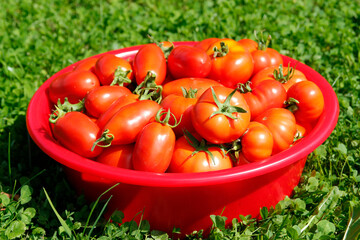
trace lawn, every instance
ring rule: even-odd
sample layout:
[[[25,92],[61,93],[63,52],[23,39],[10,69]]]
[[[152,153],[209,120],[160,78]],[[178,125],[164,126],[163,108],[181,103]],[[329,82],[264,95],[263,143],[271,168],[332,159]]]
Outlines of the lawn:
[[[351,0],[305,1],[233,1],[168,1],[164,0],[120,1],[111,0],[90,1],[0,0],[0,116],[0,191],[19,194],[21,199],[10,199],[2,194],[0,200],[4,208],[0,213],[0,238],[45,239],[75,239],[166,239],[171,237],[149,228],[146,223],[139,228],[130,221],[120,227],[97,218],[104,203],[87,205],[83,196],[77,197],[58,164],[38,149],[27,133],[25,118],[27,106],[33,94],[44,81],[61,69],[84,58],[107,51],[150,42],[148,34],[159,40],[182,41],[197,41],[211,37],[240,39],[245,38],[254,38],[254,31],[264,30],[272,36],[271,47],[310,66],[321,74],[333,87],[340,103],[340,115],[336,128],[327,140],[309,156],[300,182],[292,196],[279,203],[276,208],[262,211],[263,220],[257,221],[245,216],[239,216],[243,221],[233,221],[233,226],[227,229],[223,225],[226,216],[213,217],[214,227],[209,239],[356,239],[360,232],[360,122],[360,2]],[[201,229],[196,229],[190,239],[201,239]],[[54,208],[64,222],[59,221]]]

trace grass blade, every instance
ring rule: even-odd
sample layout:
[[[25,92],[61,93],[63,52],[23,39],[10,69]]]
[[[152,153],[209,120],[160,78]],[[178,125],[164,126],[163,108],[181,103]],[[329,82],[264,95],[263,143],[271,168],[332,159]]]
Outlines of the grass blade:
[[[358,239],[358,238],[360,235],[360,204],[359,204],[354,207],[351,204],[350,207],[350,211],[348,224],[344,235],[343,240],[349,240]]]

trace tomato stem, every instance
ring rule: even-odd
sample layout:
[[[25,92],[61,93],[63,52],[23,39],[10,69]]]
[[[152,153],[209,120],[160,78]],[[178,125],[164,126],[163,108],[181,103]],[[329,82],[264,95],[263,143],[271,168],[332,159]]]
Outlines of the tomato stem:
[[[242,93],[252,92],[252,88],[249,86],[253,83],[250,81],[249,81],[244,84],[242,83],[238,84],[237,89],[239,91]]]
[[[275,79],[276,80],[283,84],[289,81],[293,76],[295,72],[294,68],[289,66],[291,65],[289,63],[288,66],[288,70],[286,75],[284,75],[283,70],[283,66],[284,65],[280,64],[279,68],[274,70],[273,74]]]
[[[189,90],[187,90],[183,87],[181,87],[182,92],[184,97],[187,98],[196,98],[196,97],[198,90],[199,89],[192,89],[190,86]]]
[[[111,143],[114,138],[114,135],[110,133],[109,134],[109,129],[105,129],[99,139],[96,140],[93,145],[91,149],[92,152],[94,150],[96,146],[105,148],[111,146]]]
[[[55,124],[59,118],[63,117],[66,113],[74,111],[78,111],[79,112],[83,111],[84,107],[84,99],[81,100],[77,103],[73,104],[68,101],[68,98],[64,98],[64,103],[61,103],[60,99],[58,99],[58,101],[56,105],[55,104],[55,109],[52,113],[49,118],[49,122]]]
[[[155,121],[156,121],[164,125],[166,125],[170,127],[170,128],[174,128],[176,127],[180,124],[182,117],[178,121],[173,113],[172,114],[169,108],[167,112],[166,110],[166,113],[164,108],[161,108],[157,113],[155,117]],[[174,124],[170,124],[169,122],[171,117],[173,117],[175,122]],[[164,119],[162,120],[160,119],[164,116],[162,115],[166,115]]]
[[[271,40],[271,35],[268,35],[268,36],[266,40],[264,39],[264,35],[263,33],[265,30],[260,31],[261,34],[261,38],[258,38],[256,30],[254,31],[255,39],[257,40],[258,44],[258,50],[262,50],[265,51],[267,49],[270,44]]]
[[[148,34],[148,38],[159,47],[161,48],[162,52],[163,52],[166,59],[167,59],[169,55],[174,48],[174,44],[172,42],[168,42],[172,44],[171,45],[170,47],[165,47],[163,42],[159,42],[154,39],[150,34]]]
[[[129,84],[131,83],[131,79],[130,79],[126,76],[133,71],[131,70],[124,71],[126,70],[124,70],[119,66],[114,73],[114,78],[110,85],[112,86],[115,85],[124,86],[124,84]]]
[[[219,50],[216,46],[213,48],[214,52],[213,56],[214,58],[219,57],[223,57],[227,55],[229,51],[229,48],[227,44],[224,43],[226,42],[220,42],[220,48]]]
[[[140,83],[133,92],[134,94],[139,95],[139,100],[152,100],[158,103],[160,103],[162,99],[162,93],[163,87],[160,85],[155,84],[156,74],[149,70],[143,82]]]
[[[244,109],[240,107],[230,105],[230,101],[232,96],[234,95],[237,90],[238,89],[234,89],[226,98],[223,104],[218,99],[214,90],[212,87],[210,87],[212,92],[213,99],[219,110],[218,111],[214,111],[209,117],[209,119],[218,114],[222,114],[232,119],[237,119],[237,117],[233,116],[233,113],[245,113],[248,112]]]

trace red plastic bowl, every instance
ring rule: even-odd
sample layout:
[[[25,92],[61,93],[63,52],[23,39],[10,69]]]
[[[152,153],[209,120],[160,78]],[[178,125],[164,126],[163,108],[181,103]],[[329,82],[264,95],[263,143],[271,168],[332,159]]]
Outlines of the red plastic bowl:
[[[225,216],[230,220],[237,217],[250,214],[254,217],[259,216],[259,208],[274,206],[286,196],[290,196],[293,189],[298,183],[304,167],[308,154],[324,142],[336,125],[339,112],[338,100],[335,93],[329,83],[318,73],[309,67],[289,57],[283,56],[285,66],[289,63],[303,72],[308,79],[316,83],[322,91],[325,99],[325,109],[317,124],[308,136],[292,147],[270,158],[264,162],[253,163],[215,172],[179,174],[175,173],[158,174],[117,168],[101,164],[92,160],[84,158],[62,147],[52,136],[48,120],[51,106],[47,92],[51,81],[59,75],[72,69],[76,63],[61,70],[46,81],[34,95],[28,107],[27,114],[27,128],[32,138],[39,147],[53,159],[64,165],[69,181],[80,193],[84,193],[88,200],[94,200],[107,189],[117,183],[122,183],[108,193],[114,196],[109,203],[107,217],[116,209],[123,211],[125,215],[125,221],[138,218],[143,214],[143,219],[147,219],[153,229],[165,231],[171,234],[174,227],[181,229],[182,234],[187,234],[200,229],[208,230],[212,224],[209,216],[212,214]],[[130,60],[141,46],[136,46],[108,52]],[[196,42],[178,42],[174,45],[194,45]]]

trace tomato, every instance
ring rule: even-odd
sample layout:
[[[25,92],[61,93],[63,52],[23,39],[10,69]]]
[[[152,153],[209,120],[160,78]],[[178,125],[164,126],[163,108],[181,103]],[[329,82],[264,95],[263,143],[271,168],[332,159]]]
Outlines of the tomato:
[[[180,45],[173,49],[168,57],[167,62],[170,73],[175,79],[191,77],[195,77],[202,78],[206,77],[209,73],[211,68],[211,60],[204,50],[190,46]]]
[[[274,142],[272,134],[268,128],[264,125],[258,122],[250,122],[248,129],[245,134],[241,138],[242,153],[248,161],[253,162],[261,161],[271,156]]]
[[[101,86],[91,91],[86,95],[84,105],[85,103],[85,107],[88,114],[94,117],[98,117],[109,108],[112,103],[122,96],[131,94],[131,91],[125,87],[119,86]]]
[[[60,98],[62,104],[67,97],[70,103],[77,103],[83,99],[88,92],[100,86],[100,82],[95,74],[89,71],[84,71],[80,70],[78,71],[74,71],[60,75],[51,82],[49,88],[49,97],[52,103],[56,104]]]
[[[291,103],[288,107],[294,114],[297,121],[301,123],[311,122],[316,122],[321,115],[323,111],[324,107],[324,98],[322,93],[320,89],[314,82],[308,81],[303,81],[295,84],[290,87],[287,93],[288,99]],[[295,99],[297,101],[291,101],[291,99]]]
[[[185,134],[176,141],[173,153],[168,172],[179,173],[204,172],[220,170],[232,168],[232,161],[229,155],[225,153],[222,149],[216,146],[206,144],[204,138],[200,141],[195,138],[188,138]]]
[[[251,117],[252,120],[256,118],[260,114],[266,110],[272,108],[279,108],[283,107],[285,101],[287,96],[286,91],[281,83],[275,80],[266,80],[261,82],[256,86],[252,90],[250,84],[247,89],[250,92],[247,92],[243,95],[250,109]]]
[[[251,53],[254,61],[254,66],[253,75],[254,75],[264,68],[272,66],[278,66],[281,64],[283,64],[283,60],[279,52],[278,52],[274,49],[270,48],[266,48],[265,50],[260,49],[256,50]]]
[[[185,129],[189,131],[189,132],[193,132],[195,131],[191,120],[191,112],[194,105],[197,101],[197,100],[194,95],[189,94],[189,95],[184,94],[184,96],[180,96],[175,94],[171,94],[162,100],[161,104],[160,104],[163,108],[168,109],[173,113],[177,121],[180,121],[179,125],[173,128],[174,133],[178,136],[184,135],[183,134],[183,130]],[[168,123],[175,124],[175,122],[173,118],[172,120]]]
[[[102,130],[103,135],[107,133],[113,135],[113,139],[111,143],[113,145],[129,144],[135,142],[137,136],[142,129],[146,125],[151,121],[152,121],[157,112],[161,108],[159,104],[153,101],[149,100],[142,100],[127,105],[123,107],[118,111],[115,114],[105,125]],[[98,141],[101,142],[101,140]]]
[[[126,86],[130,84],[133,78],[132,67],[129,62],[112,54],[105,54],[98,59],[95,65],[95,72],[99,79],[102,85],[115,85]]]
[[[134,144],[129,144],[125,145],[111,146],[109,147],[104,149],[102,153],[96,158],[96,161],[100,163],[115,167],[129,169],[133,169],[132,158],[134,146]]]
[[[86,71],[90,71],[94,73],[95,69],[95,65],[97,61],[98,58],[96,57],[91,57],[93,58],[88,58],[84,60],[83,60],[75,66],[74,70],[78,70],[79,71],[81,70]]]
[[[240,39],[238,42],[244,49],[251,53],[254,51],[258,49],[258,43],[255,41],[251,39]]]
[[[112,103],[106,111],[101,114],[97,120],[98,127],[99,126],[102,130],[105,125],[110,119],[113,115],[123,107],[131,103],[135,103],[133,102],[139,101],[139,96],[135,94],[128,94],[130,95],[125,95],[120,97]]]
[[[263,124],[269,129],[273,137],[274,142],[272,154],[275,154],[284,150],[290,147],[293,142],[296,131],[296,121],[294,115],[288,110],[284,108],[271,108],[258,116],[255,121]]]
[[[250,113],[249,108],[243,96],[238,91],[221,86],[215,86],[205,91],[198,100],[196,104],[194,105],[191,116],[193,125],[195,129],[203,138],[212,143],[218,144],[231,142],[239,138],[246,130],[250,121]]]
[[[294,144],[299,142],[299,141],[310,133],[313,127],[314,126],[310,123],[301,123],[301,124],[297,122],[296,125],[296,131],[297,129],[294,139]]]
[[[163,87],[162,95],[163,97],[164,98],[171,94],[175,94],[183,97],[183,93],[182,88],[189,90],[190,88],[194,90],[195,88],[197,91],[196,98],[199,98],[202,94],[204,92],[210,87],[213,86],[223,86],[222,84],[214,80],[209,79],[205,78],[184,78],[180,79],[174,80],[173,81],[166,83]]]
[[[278,66],[274,66],[268,67],[260,71],[251,78],[252,86],[256,86],[259,82],[269,79],[274,79],[282,83],[286,91],[294,84],[297,82],[303,81],[307,81],[306,77],[301,71],[289,66],[289,67],[285,68],[284,69],[282,65]]]
[[[236,41],[232,39],[227,38],[223,38],[213,42],[206,51],[209,56],[212,57],[219,57],[220,55],[223,56],[229,52],[243,52],[247,50]]]
[[[96,123],[95,123],[86,115],[80,112],[69,112],[62,116],[59,115],[56,121],[53,126],[53,134],[55,138],[60,144],[64,146],[68,149],[84,157],[89,158],[93,158],[97,156],[104,150],[100,147],[96,147],[92,150],[93,145],[100,134],[100,130]]]
[[[135,76],[136,82],[138,85],[145,80],[145,78],[148,74],[148,72],[155,74],[155,83],[159,85],[165,80],[167,67],[166,63],[166,59],[163,52],[161,48],[155,44],[147,44],[140,48],[134,58],[133,63],[133,68]]]
[[[208,38],[206,39],[205,39],[196,43],[194,46],[195,47],[201,49],[205,51],[207,51],[211,45],[219,40],[219,38]]]
[[[207,77],[218,81],[222,84],[227,87],[234,88],[239,84],[247,82],[250,78],[253,72],[254,65],[253,60],[251,54],[247,51],[234,40],[234,45],[229,46],[224,43],[226,42],[220,42],[221,44],[218,54],[213,53],[212,58],[212,64],[211,71]],[[209,54],[215,51],[208,51],[208,55]],[[217,43],[214,43],[215,46]]]
[[[148,124],[141,130],[136,140],[133,156],[133,165],[135,170],[151,172],[164,173],[168,168],[172,157],[176,139],[175,135],[171,127],[167,124],[168,118],[163,122],[160,121],[160,116],[158,113],[155,121]],[[157,112],[161,113],[162,109]]]

